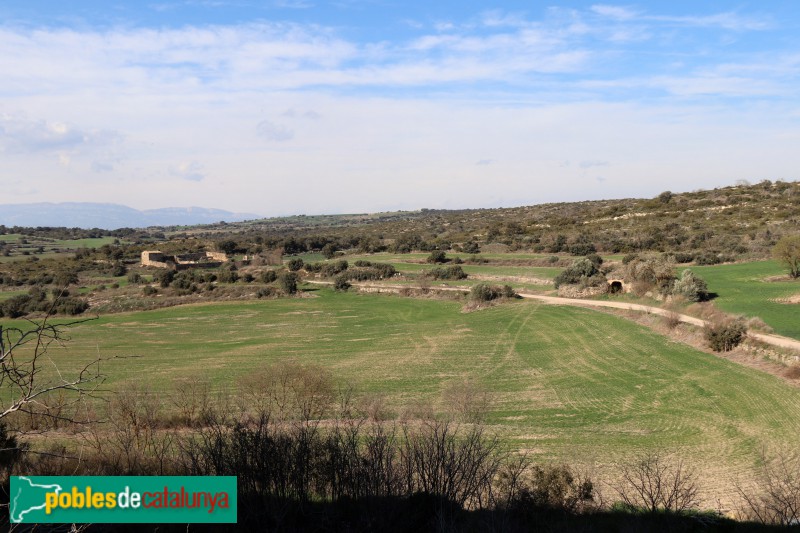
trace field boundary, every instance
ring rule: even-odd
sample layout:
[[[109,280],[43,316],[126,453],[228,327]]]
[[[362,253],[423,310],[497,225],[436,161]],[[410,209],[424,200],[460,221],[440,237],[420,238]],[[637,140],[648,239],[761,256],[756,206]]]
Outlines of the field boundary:
[[[584,307],[602,307],[641,312],[663,316],[676,317],[681,322],[700,327],[705,327],[709,322],[693,316],[682,314],[656,307],[639,304],[598,300],[578,299],[533,294],[521,292],[519,296],[526,299],[532,299],[553,305],[562,305]],[[775,334],[748,332],[748,336],[761,342],[782,348],[790,349],[800,352],[800,340],[793,339]],[[410,289],[423,290],[423,287],[395,285],[378,285],[363,283],[353,283],[353,287],[369,289],[389,289],[393,290]],[[470,287],[429,287],[424,290],[455,292],[468,292]],[[333,282],[308,280],[307,283],[323,285],[333,285]]]

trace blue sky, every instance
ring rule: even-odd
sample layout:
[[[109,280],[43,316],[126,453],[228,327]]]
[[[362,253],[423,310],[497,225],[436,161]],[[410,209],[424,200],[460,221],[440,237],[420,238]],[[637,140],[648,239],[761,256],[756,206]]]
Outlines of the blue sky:
[[[45,201],[95,201],[123,203],[138,208],[199,205],[268,215],[408,209],[513,206],[555,201],[642,196],[734,184],[737,180],[796,179],[800,159],[800,4],[793,2],[493,2],[425,2],[278,0],[198,0],[137,2],[25,0],[0,3],[0,204]]]

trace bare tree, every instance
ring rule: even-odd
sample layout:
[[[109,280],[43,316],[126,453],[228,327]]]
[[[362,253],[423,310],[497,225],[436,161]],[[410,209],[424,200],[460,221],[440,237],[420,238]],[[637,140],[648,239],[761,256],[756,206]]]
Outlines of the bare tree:
[[[69,339],[65,332],[68,328],[94,319],[90,318],[60,323],[52,323],[49,314],[43,319],[38,321],[26,319],[29,328],[0,326],[0,411],[0,420],[16,412],[28,413],[47,417],[64,418],[64,408],[94,394],[105,377],[100,371],[101,358],[96,358],[84,366],[74,375],[66,377],[47,354],[53,344],[60,345]],[[48,403],[50,398],[59,398],[57,409],[53,409]],[[71,393],[70,400],[65,401],[63,394],[53,394],[60,392]]]
[[[800,524],[800,459],[791,460],[783,455],[779,455],[775,460],[771,461],[765,455],[761,458],[764,466],[755,492],[737,485],[737,490],[744,503],[743,515],[747,518],[765,524],[770,524],[787,526]]]
[[[634,464],[621,466],[622,484],[616,489],[624,504],[632,508],[643,509],[653,513],[663,510],[679,513],[691,509],[699,503],[697,483],[693,472],[680,460],[670,460],[656,453],[647,453],[639,458]]]

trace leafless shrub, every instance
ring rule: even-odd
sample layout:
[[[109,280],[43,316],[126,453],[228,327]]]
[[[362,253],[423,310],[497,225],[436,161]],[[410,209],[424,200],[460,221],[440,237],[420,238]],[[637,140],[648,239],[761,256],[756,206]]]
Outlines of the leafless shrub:
[[[630,283],[631,291],[634,295],[638,297],[642,297],[653,290],[654,284],[650,282],[638,280]]]
[[[83,441],[93,453],[91,460],[83,467],[98,473],[114,475],[135,475],[164,474],[170,472],[174,463],[175,439],[173,434],[163,429],[165,420],[161,395],[136,383],[132,383],[125,386],[108,402],[103,420],[89,427],[87,431],[81,434]]]
[[[675,329],[681,322],[679,313],[673,310],[668,310],[666,314],[662,316],[662,321],[666,328],[671,331]]]
[[[364,396],[361,400],[361,407],[365,415],[369,420],[374,422],[388,420],[390,417],[387,405],[387,399],[385,394],[381,393],[372,393]]]
[[[265,415],[283,420],[297,419],[307,421],[319,418],[330,408],[335,396],[332,376],[329,371],[317,365],[305,365],[292,361],[284,361],[255,370],[242,377],[239,384],[241,393],[239,399],[240,407],[244,413],[248,413],[258,419]]]
[[[762,523],[787,526],[800,524],[800,458],[790,459],[782,454],[771,461],[762,455],[763,467],[757,482],[756,493],[746,490],[739,486],[737,490],[743,501],[742,514],[748,519]]]
[[[790,379],[796,380],[800,380],[800,366],[788,366],[784,372],[784,376]]]
[[[771,333],[774,331],[772,327],[767,324],[759,317],[750,317],[746,322],[746,326],[747,330],[752,330],[761,332],[766,333]]]
[[[445,408],[451,411],[460,421],[473,423],[483,421],[489,408],[490,402],[490,398],[488,390],[479,382],[471,378],[467,378],[452,383],[443,390],[442,397]]]
[[[433,420],[435,416],[431,402],[423,399],[420,399],[411,401],[405,405],[400,414],[400,421],[419,420]]]
[[[404,441],[400,449],[400,460],[404,477],[405,493],[410,494],[421,492],[440,496],[463,507],[482,508],[490,503],[493,481],[502,463],[499,453],[499,444],[496,438],[486,436],[482,426],[473,426],[462,435],[458,435],[458,426],[448,421],[427,421],[417,428],[404,427]]]
[[[666,458],[656,453],[649,453],[642,456],[631,465],[622,465],[621,470],[622,481],[616,490],[623,503],[630,508],[643,509],[649,512],[668,511],[677,513],[687,511],[699,503],[697,482],[694,473],[680,460]]]
[[[210,385],[208,381],[195,378],[184,378],[176,380],[173,384],[173,389],[170,395],[170,401],[178,410],[182,423],[188,426],[192,426],[199,422],[210,407],[211,400]]]

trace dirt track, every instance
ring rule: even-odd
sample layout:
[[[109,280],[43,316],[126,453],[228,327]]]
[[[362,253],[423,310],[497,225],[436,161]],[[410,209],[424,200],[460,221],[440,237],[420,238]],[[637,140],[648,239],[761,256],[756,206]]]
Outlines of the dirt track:
[[[582,299],[575,299],[526,293],[518,293],[522,298],[533,299],[552,305],[564,305],[584,307],[602,307],[636,311],[663,316],[670,316],[672,312],[661,308],[631,303]],[[764,343],[783,348],[793,349],[800,352],[800,340],[785,337],[778,335],[752,332],[748,332],[748,336]],[[420,289],[417,287],[394,285],[373,285],[362,283],[353,283],[357,287],[380,289]],[[682,322],[701,327],[705,326],[707,322],[698,318],[682,314],[677,314],[677,318]],[[447,287],[431,287],[430,290],[467,292],[469,288]],[[327,285],[333,284],[331,282],[315,281],[307,281],[311,283]]]
[[[564,305],[598,307],[603,307],[637,311],[664,316],[668,316],[672,313],[661,308],[630,303],[566,298],[548,296],[525,293],[519,293],[524,298],[534,299],[554,305]],[[784,348],[794,349],[800,351],[800,341],[778,335],[748,332],[748,336],[765,343]],[[677,318],[682,322],[702,327],[706,325],[706,321],[689,315],[677,314]]]

